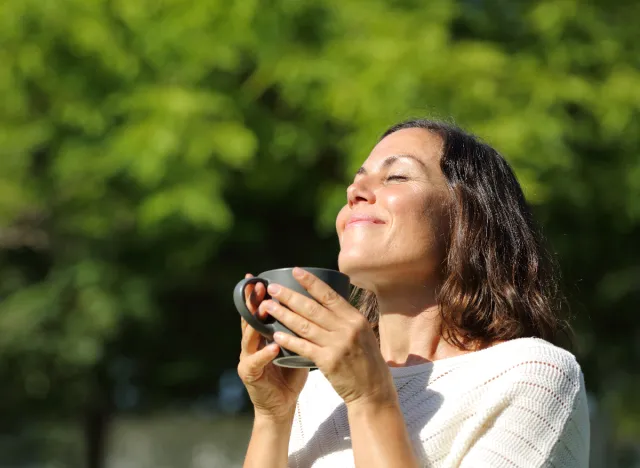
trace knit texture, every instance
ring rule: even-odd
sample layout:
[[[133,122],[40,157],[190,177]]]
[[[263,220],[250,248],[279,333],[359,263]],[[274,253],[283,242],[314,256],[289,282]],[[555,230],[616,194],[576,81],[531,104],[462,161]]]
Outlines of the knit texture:
[[[588,467],[590,430],[587,402],[582,371],[572,354],[543,340],[535,338],[523,338],[505,342],[477,352],[408,367],[391,367],[406,425],[421,467],[523,467]],[[354,462],[347,412],[344,403],[320,371],[312,371],[298,401],[289,447],[289,468],[333,468],[354,467]]]

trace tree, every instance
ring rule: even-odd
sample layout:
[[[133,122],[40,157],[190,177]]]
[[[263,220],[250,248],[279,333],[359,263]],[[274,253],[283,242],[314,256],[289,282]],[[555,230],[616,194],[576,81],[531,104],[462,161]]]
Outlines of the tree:
[[[633,2],[507,1],[318,0],[273,2],[66,0],[58,5],[32,0],[10,0],[0,5],[0,254],[0,373],[5,384],[1,410],[16,416],[27,409],[34,414],[83,415],[91,434],[99,434],[112,411],[118,362],[133,362],[135,383],[142,392],[139,407],[149,408],[210,391],[217,375],[235,364],[239,332],[230,299],[231,288],[246,270],[296,264],[335,265],[336,243],[331,234],[335,213],[344,200],[345,185],[387,125],[412,115],[451,116],[501,150],[512,163],[562,262],[577,321],[579,353],[588,384],[616,414],[621,438],[637,435],[640,410],[630,391],[640,383],[633,372],[637,358],[638,248],[640,177],[638,113],[640,106],[639,52],[632,18],[640,18],[639,6]]]

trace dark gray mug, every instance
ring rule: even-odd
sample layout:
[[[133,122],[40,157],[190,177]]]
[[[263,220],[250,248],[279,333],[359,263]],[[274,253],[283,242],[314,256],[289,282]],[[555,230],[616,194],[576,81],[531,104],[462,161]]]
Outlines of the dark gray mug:
[[[260,273],[257,277],[245,278],[238,283],[234,290],[234,303],[241,316],[255,329],[267,339],[267,344],[273,342],[273,334],[278,331],[287,333],[298,336],[281,323],[270,316],[264,321],[253,315],[246,305],[245,294],[246,285],[262,282],[266,288],[270,283],[276,283],[313,299],[309,293],[304,289],[292,275],[293,267],[271,270]],[[304,267],[302,269],[314,275],[327,284],[341,296],[348,300],[350,293],[350,280],[348,276],[338,271],[324,268]],[[273,361],[277,365],[285,367],[302,368],[316,368],[315,364],[308,359],[281,347],[281,351]],[[266,294],[264,300],[272,298]]]

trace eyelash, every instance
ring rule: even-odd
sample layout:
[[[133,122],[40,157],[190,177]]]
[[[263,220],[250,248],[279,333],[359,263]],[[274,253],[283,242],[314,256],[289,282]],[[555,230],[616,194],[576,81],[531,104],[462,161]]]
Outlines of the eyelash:
[[[396,180],[404,181],[408,180],[408,178],[407,176],[397,175],[391,175],[386,178],[385,181]]]

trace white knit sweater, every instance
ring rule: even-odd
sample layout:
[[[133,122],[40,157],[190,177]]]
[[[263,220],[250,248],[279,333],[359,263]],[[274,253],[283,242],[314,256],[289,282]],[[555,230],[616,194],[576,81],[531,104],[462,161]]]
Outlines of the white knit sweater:
[[[588,467],[590,429],[583,376],[580,367],[572,354],[541,339],[523,338],[502,343],[477,352],[408,367],[391,368],[405,420],[417,456],[424,467],[573,467]],[[298,401],[289,447],[289,468],[341,468],[354,466],[354,462],[346,406],[320,371],[312,371]]]

